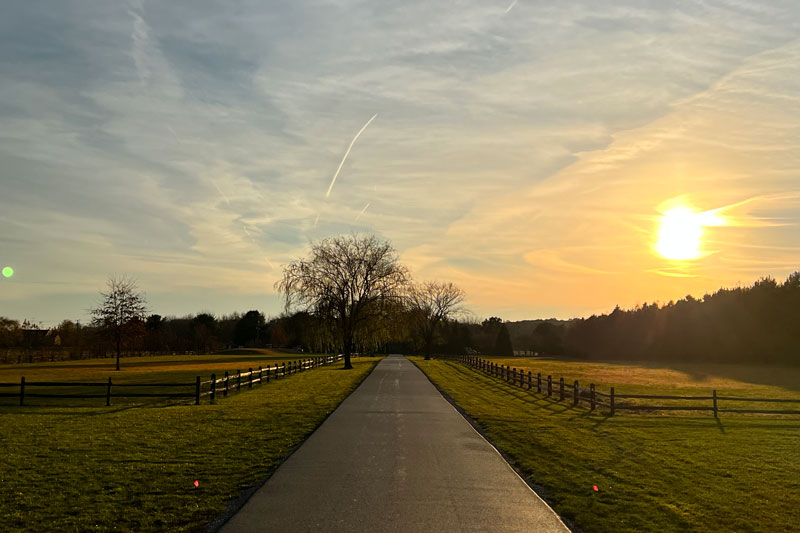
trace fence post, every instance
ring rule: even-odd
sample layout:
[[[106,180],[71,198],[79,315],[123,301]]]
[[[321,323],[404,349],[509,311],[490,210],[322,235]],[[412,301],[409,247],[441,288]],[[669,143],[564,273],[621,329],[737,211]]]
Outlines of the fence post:
[[[249,380],[248,381],[248,388],[252,389],[253,377],[253,371],[251,366],[249,369],[248,376]]]
[[[241,388],[241,372],[238,368],[237,370],[237,392],[239,392]]]
[[[530,391],[532,387],[532,373],[530,370],[528,373],[528,390]]]
[[[541,393],[541,387],[542,383],[541,378],[541,373],[537,373],[537,393]]]
[[[590,387],[590,410],[595,410],[595,384],[591,382]]]
[[[211,388],[210,401],[212,404],[215,402],[216,396],[216,374],[212,374],[211,377]]]
[[[562,376],[559,381],[559,401],[563,401],[564,397],[564,379]]]
[[[110,377],[108,378],[107,389],[106,402],[106,406],[110,406],[111,391],[112,383],[112,378]]]
[[[25,382],[25,377],[23,376],[21,377],[20,388],[20,406],[23,406],[24,404]]]
[[[197,376],[196,379],[195,403],[195,405],[200,405],[200,397],[201,381],[200,376]]]
[[[548,397],[552,397],[552,376],[548,374],[547,379],[547,393]]]
[[[609,400],[610,410],[610,416],[614,416],[615,410],[615,388],[611,386],[610,391],[610,396]]]
[[[224,379],[225,381],[225,385],[223,393],[224,398],[228,395],[229,387],[229,375],[228,371],[225,371]]]
[[[719,417],[718,416],[717,399],[717,392],[715,388],[712,392],[713,392],[713,413],[715,418]]]
[[[285,377],[286,375],[286,364],[284,361],[282,364],[282,376]]]
[[[579,403],[579,384],[578,380],[575,380],[573,384],[573,405],[578,405]]]
[[[516,385],[517,377],[517,370],[514,366],[512,374],[510,376],[513,385]]]

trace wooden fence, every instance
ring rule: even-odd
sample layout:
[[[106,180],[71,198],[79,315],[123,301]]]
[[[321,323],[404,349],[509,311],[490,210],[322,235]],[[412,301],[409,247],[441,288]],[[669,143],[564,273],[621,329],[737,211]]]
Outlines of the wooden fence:
[[[105,398],[105,405],[110,407],[112,398],[133,398],[194,399],[194,404],[199,405],[202,397],[209,397],[212,403],[217,399],[218,393],[225,397],[244,388],[251,389],[254,384],[268,383],[270,378],[275,379],[318,367],[332,364],[343,359],[341,354],[278,363],[264,367],[260,366],[256,369],[250,368],[245,372],[238,370],[233,373],[225,371],[224,376],[219,378],[213,373],[210,380],[202,381],[198,375],[193,383],[113,383],[110,376],[106,382],[71,382],[27,381],[23,375],[19,383],[0,383],[0,397],[19,397],[19,406],[24,406],[26,398],[78,398],[82,399]],[[75,394],[71,391],[85,387],[93,388],[99,392]],[[153,392],[142,392],[130,391],[131,388],[157,389]],[[51,392],[34,392],[41,388]],[[13,392],[3,392],[13,388],[19,388]],[[171,392],[179,389],[184,389],[178,392]],[[58,393],[59,389],[67,392]]]
[[[490,376],[498,378],[511,384],[553,398],[560,402],[566,400],[576,406],[588,405],[591,411],[599,407],[606,409],[612,417],[616,411],[711,411],[716,418],[721,413],[743,413],[800,415],[800,409],[756,409],[721,407],[720,402],[775,404],[800,404],[800,399],[778,398],[750,398],[718,395],[717,390],[713,390],[711,395],[687,396],[632,394],[619,394],[613,386],[606,392],[599,391],[594,383],[590,383],[588,388],[580,385],[576,379],[570,383],[563,377],[559,377],[557,381],[550,375],[543,377],[541,373],[535,374],[504,365],[500,365],[476,356],[456,356],[459,362]],[[629,403],[621,403],[617,400],[667,400],[675,403],[668,405]],[[696,402],[710,402],[702,405]]]

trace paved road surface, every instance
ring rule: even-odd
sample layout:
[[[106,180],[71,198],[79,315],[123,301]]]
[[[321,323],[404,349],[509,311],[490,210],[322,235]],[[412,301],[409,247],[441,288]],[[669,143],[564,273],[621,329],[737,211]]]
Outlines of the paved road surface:
[[[383,359],[372,373],[274,474],[267,482],[222,529],[224,533],[270,531],[357,531],[380,532],[522,531],[561,532],[568,531],[555,513],[523,482],[502,458],[439,393],[421,372],[410,362],[399,355]]]

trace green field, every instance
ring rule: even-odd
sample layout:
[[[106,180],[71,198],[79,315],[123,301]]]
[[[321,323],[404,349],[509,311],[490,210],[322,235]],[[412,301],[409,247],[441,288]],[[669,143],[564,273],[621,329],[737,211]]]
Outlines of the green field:
[[[0,407],[0,529],[7,531],[39,530],[44,531],[189,531],[199,529],[225,511],[227,503],[268,476],[292,449],[303,441],[373,368],[378,358],[358,358],[352,371],[342,371],[342,362],[287,377],[218,401],[216,405],[173,405],[163,402],[142,406],[83,407],[13,406]],[[184,372],[194,375],[202,366],[203,372],[251,364],[251,359],[232,359],[228,356],[191,357],[198,366],[178,364],[173,358],[145,361],[142,369],[134,370],[134,361],[124,361],[126,370],[112,375],[146,373],[153,379],[170,380]],[[91,366],[98,361],[48,368],[2,369],[6,375],[23,370],[27,376],[39,371],[41,376],[82,379],[108,374],[108,361],[102,368]],[[263,353],[252,357],[264,360]]]
[[[800,367],[771,367],[763,365],[745,365],[698,363],[675,363],[668,366],[656,363],[632,362],[592,362],[546,358],[517,357],[513,358],[482,357],[498,365],[505,365],[527,373],[532,372],[534,381],[537,373],[541,373],[543,381],[548,374],[552,376],[555,391],[559,378],[564,377],[568,392],[575,379],[585,388],[594,383],[599,391],[608,393],[610,387],[615,386],[615,394],[649,394],[687,396],[710,396],[715,389],[719,396],[750,398],[800,398]],[[800,410],[800,403],[763,403],[720,401],[719,408],[772,409],[789,409]],[[626,404],[693,405],[711,406],[710,400],[690,401],[619,399]]]
[[[626,413],[611,417],[566,402],[560,403],[520,389],[455,362],[414,360],[430,379],[476,422],[480,429],[565,520],[578,530],[590,532],[651,531],[797,531],[800,518],[800,418],[753,415],[728,415],[716,420],[710,415],[658,416]],[[721,385],[756,393],[797,394],[795,389],[768,385],[765,373],[752,377],[757,383],[741,381],[751,373],[745,369],[707,367],[705,376],[686,371],[683,378],[662,369],[647,366],[530,360],[531,370],[609,385],[632,391],[671,391]],[[512,367],[526,366],[517,358],[508,360]],[[784,384],[785,375],[775,377],[777,383]]]
[[[275,364],[309,358],[314,355],[289,353],[259,349],[230,350],[224,354],[133,357],[121,358],[121,371],[115,371],[115,358],[26,364],[0,365],[0,383],[18,383],[23,375],[28,382],[42,381],[75,382],[92,382],[105,383],[111,376],[113,383],[186,383],[186,388],[126,388],[126,391],[194,393],[196,376],[200,376],[203,381],[210,379],[212,372],[221,378],[226,370],[235,375],[236,370],[246,371],[251,367],[257,369],[259,365],[274,368]],[[26,404],[42,406],[96,406],[105,404],[105,399],[92,399],[26,398]],[[86,387],[54,388],[26,387],[27,392],[34,392],[61,394],[104,394],[105,388]],[[112,398],[113,405],[125,405],[157,402],[165,400],[144,400],[140,398]],[[0,397],[0,405],[18,405],[18,397]],[[0,388],[0,392],[18,394],[19,387]],[[113,392],[123,392],[122,388],[112,389]]]

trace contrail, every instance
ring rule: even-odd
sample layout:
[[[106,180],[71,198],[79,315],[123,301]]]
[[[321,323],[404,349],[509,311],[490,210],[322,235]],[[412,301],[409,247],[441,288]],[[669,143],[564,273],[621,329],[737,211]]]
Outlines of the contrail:
[[[215,180],[211,179],[211,181],[213,185],[224,200],[225,200],[226,204],[230,205],[230,202],[228,198],[222,191],[217,184]]]
[[[332,188],[341,169],[353,146],[356,141],[361,134],[368,126],[379,114],[375,113],[358,132],[354,137],[344,155],[341,161],[339,166],[336,171],[331,182],[328,190],[326,194],[326,199],[330,195]]]
[[[359,219],[364,213],[370,205],[368,202],[357,216],[354,221],[355,222],[359,220]]]
[[[317,214],[314,223],[313,228],[316,228],[319,220],[319,214]]]
[[[170,131],[177,142],[182,145],[184,144],[183,142],[178,136],[174,130],[170,125],[168,125],[166,126],[169,131]]]
[[[258,248],[260,248],[260,246],[253,237],[252,235],[244,224],[242,224],[242,228],[252,243]],[[264,259],[270,268],[270,269],[275,270],[275,266],[269,259],[265,254]]]
[[[506,10],[505,13],[506,14],[517,4],[518,0],[513,0],[513,1]]]

